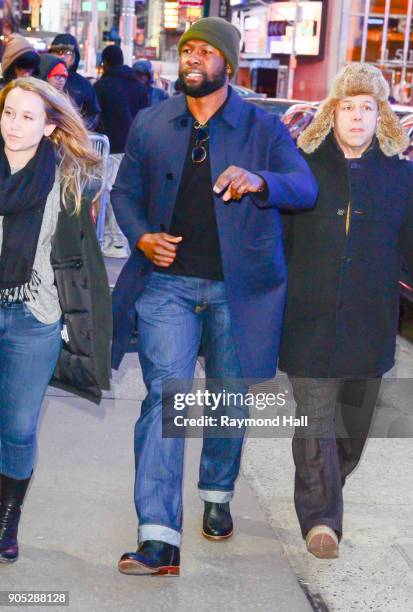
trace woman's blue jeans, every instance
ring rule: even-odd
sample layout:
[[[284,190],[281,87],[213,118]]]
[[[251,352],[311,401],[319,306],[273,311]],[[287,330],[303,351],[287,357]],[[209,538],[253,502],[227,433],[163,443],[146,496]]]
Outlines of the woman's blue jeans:
[[[138,541],[161,540],[180,547],[182,520],[182,480],[184,449],[184,438],[162,437],[162,384],[176,380],[178,387],[182,382],[181,392],[190,392],[201,339],[205,363],[205,375],[216,385],[221,380],[227,390],[246,393],[239,360],[234,345],[224,282],[160,273],[152,273],[149,283],[136,302],[138,317],[139,357],[148,394],[142,404],[141,413],[135,428],[135,460],[136,466],[135,503],[139,521]],[[220,503],[229,501],[233,495],[234,484],[239,472],[243,435],[243,431],[236,437],[204,437],[198,486],[202,500]]]
[[[46,390],[56,365],[61,349],[61,321],[51,324],[44,324],[37,320],[26,305],[19,303],[15,303],[0,307],[0,473],[15,479],[27,479],[33,470],[36,454],[36,435],[39,413]]]

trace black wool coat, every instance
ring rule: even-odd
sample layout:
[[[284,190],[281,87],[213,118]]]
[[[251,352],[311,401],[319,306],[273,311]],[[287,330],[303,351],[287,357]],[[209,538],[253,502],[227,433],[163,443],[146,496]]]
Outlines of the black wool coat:
[[[109,389],[111,373],[110,358],[112,331],[111,297],[104,263],[96,235],[95,227],[90,214],[91,198],[87,195],[82,198],[82,207],[80,215],[70,214],[71,204],[66,209],[62,204],[52,247],[51,259],[62,313],[62,321],[68,336],[65,341],[50,385],[72,392],[93,402],[99,403],[102,395],[101,389]]]
[[[284,215],[284,232],[289,284],[279,363],[279,368],[291,375],[313,377],[379,377],[394,366],[395,346],[399,312],[399,279],[402,256],[405,260],[409,271],[413,273],[413,163],[395,156],[387,158],[381,151],[376,140],[360,159],[346,159],[331,133],[315,152],[304,156],[319,184],[319,194],[316,207],[312,210]],[[347,221],[347,214],[350,204],[350,215]],[[350,224],[346,233],[346,221]]]
[[[148,96],[145,88],[138,78],[137,74],[127,65],[112,68],[104,72],[100,80],[94,86],[101,108],[101,120],[98,130],[108,136],[110,143],[110,153],[115,154],[124,153],[127,137],[132,123],[139,110],[148,106]]]

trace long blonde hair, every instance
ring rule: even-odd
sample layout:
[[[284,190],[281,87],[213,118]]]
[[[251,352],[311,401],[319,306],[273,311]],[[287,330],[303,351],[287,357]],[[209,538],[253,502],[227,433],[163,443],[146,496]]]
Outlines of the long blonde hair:
[[[55,124],[56,128],[48,138],[55,144],[62,183],[62,196],[64,205],[67,206],[69,196],[73,197],[76,214],[80,213],[82,192],[92,180],[102,175],[101,159],[93,149],[87,131],[77,110],[67,95],[58,91],[48,83],[32,77],[24,77],[13,80],[0,91],[0,117],[3,111],[6,98],[9,92],[17,88],[34,93],[40,96],[44,104],[47,124]]]

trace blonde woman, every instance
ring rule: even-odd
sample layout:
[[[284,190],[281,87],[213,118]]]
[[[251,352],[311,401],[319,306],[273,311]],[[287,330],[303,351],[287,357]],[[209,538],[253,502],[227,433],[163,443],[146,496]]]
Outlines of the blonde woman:
[[[110,297],[107,280],[90,213],[90,197],[88,187],[99,170],[99,160],[91,148],[82,120],[67,97],[45,82],[30,77],[13,80],[0,93],[0,340],[0,562],[12,562],[18,558],[17,532],[22,503],[33,471],[36,452],[36,430],[41,405],[49,382],[96,402],[100,402],[101,388],[109,388],[109,352],[111,328]]]

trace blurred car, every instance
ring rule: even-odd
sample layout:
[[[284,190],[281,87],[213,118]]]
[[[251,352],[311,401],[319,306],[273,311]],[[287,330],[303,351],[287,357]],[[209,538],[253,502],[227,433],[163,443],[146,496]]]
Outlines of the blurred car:
[[[390,104],[390,105],[392,109],[397,115],[400,119],[402,119],[413,113],[413,107],[411,106],[403,105],[395,103],[396,104]]]
[[[282,117],[287,110],[294,104],[301,104],[306,103],[304,101],[288,99],[278,98],[270,98],[248,97],[246,101],[255,105],[272,114],[276,114],[281,117]]]
[[[293,139],[296,140],[300,134],[310,123],[320,103],[300,100],[277,98],[268,98],[248,97],[247,101],[256,105],[262,108],[271,114],[277,114],[289,128]],[[411,106],[396,104],[391,104],[391,108],[397,115],[406,129],[410,129],[409,135],[413,141],[413,107]]]
[[[265,100],[248,98],[247,101],[256,105],[273,114],[278,114],[283,122],[288,128],[293,139],[296,141],[298,137],[310,124],[315,114],[319,104],[318,102],[309,102],[293,100],[266,98]],[[400,310],[401,317],[405,316],[406,308],[413,309],[413,282],[412,278],[413,274],[409,275],[405,264],[403,263],[399,282],[401,307]],[[395,104],[391,104],[392,109],[398,116],[402,125],[407,132],[411,144],[405,152],[405,156],[413,160],[413,107]]]
[[[246,87],[238,85],[235,85],[231,83],[231,86],[243,99],[248,98],[254,98],[261,99],[266,98],[266,94],[264,93],[258,93]]]
[[[178,93],[175,87],[175,84],[178,78],[178,73],[172,74],[160,74],[157,85],[163,89],[170,97],[177,93]],[[238,85],[231,84],[231,87],[244,99],[265,99],[267,94],[260,94],[248,88]]]
[[[296,141],[300,134],[310,125],[317,110],[318,104],[316,103],[295,103],[283,114],[282,119],[283,123],[287,126],[294,141]]]

